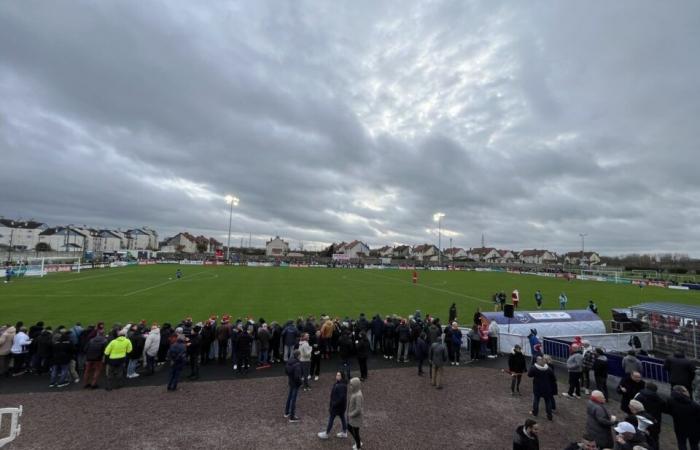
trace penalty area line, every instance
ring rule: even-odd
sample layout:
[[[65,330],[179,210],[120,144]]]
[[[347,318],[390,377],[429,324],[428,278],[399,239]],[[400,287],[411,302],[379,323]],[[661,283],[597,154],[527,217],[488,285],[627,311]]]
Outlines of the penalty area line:
[[[410,281],[403,280],[388,276],[380,275],[372,272],[371,276],[387,279],[402,283],[413,285],[419,287],[449,294],[477,301],[483,303],[489,304],[492,303],[487,300],[481,298],[475,297],[445,289],[439,288],[418,283],[415,284]]]
[[[123,294],[124,297],[132,296],[133,295],[150,290],[158,288],[163,286],[181,281],[181,279],[173,279],[154,285],[144,288],[133,291]],[[196,276],[199,274],[205,273],[205,271],[200,271],[202,272],[197,272],[189,276],[188,279]]]

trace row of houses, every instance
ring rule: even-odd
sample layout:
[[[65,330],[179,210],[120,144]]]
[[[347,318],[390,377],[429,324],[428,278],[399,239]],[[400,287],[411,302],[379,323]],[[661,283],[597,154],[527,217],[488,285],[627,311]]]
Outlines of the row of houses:
[[[600,256],[595,252],[569,252],[563,255],[559,255],[552,251],[541,249],[529,249],[521,251],[506,250],[489,247],[482,247],[466,249],[458,247],[453,247],[442,250],[442,260],[453,261],[469,261],[501,264],[514,263],[537,264],[549,264],[562,263],[574,265],[590,265],[600,263]],[[383,257],[414,259],[420,261],[439,261],[440,250],[434,245],[428,243],[414,247],[403,245],[395,247],[386,246],[376,250],[376,256]]]
[[[112,252],[122,250],[158,250],[158,235],[156,231],[146,227],[124,230],[97,229],[84,226],[77,226],[73,225],[50,227],[46,224],[32,220],[22,221],[0,218],[0,247],[16,250],[25,250],[73,252]]]

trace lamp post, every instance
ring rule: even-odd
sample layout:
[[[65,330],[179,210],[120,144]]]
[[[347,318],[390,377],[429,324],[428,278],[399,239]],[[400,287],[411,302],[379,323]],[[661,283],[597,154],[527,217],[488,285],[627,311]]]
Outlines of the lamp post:
[[[579,264],[580,265],[582,265],[584,257],[585,257],[585,237],[588,235],[585,233],[580,233],[579,235],[581,238],[581,249],[582,247],[581,254],[581,260]]]
[[[444,213],[438,212],[433,215],[433,220],[437,222],[438,222],[438,262],[441,267],[442,254],[441,256],[441,219],[446,216],[445,215]]]
[[[230,262],[230,245],[231,233],[232,217],[232,213],[233,207],[239,205],[239,198],[228,194],[225,198],[226,202],[230,205],[230,210],[228,230],[227,248],[226,257],[226,262]]]

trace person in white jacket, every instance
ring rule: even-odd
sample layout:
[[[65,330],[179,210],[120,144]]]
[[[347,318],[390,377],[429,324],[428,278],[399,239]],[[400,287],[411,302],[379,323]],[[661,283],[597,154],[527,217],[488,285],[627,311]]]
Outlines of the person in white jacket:
[[[15,376],[25,374],[25,365],[28,352],[28,347],[31,341],[26,333],[26,327],[22,326],[14,337],[13,343],[11,348],[11,352],[13,360],[13,370]]]
[[[309,385],[310,373],[310,363],[313,349],[309,343],[309,337],[308,333],[304,333],[301,338],[299,345],[300,356],[299,360],[301,364],[302,371],[303,385],[303,390],[306,391],[311,390]]]
[[[153,324],[144,344],[144,354],[146,358],[146,365],[148,372],[146,372],[150,375],[154,374],[158,352],[160,345],[160,330],[157,324]]]

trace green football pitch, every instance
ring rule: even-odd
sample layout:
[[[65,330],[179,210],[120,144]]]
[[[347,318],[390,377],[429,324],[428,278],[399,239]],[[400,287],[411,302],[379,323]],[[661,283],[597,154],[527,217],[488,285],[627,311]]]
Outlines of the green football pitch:
[[[251,268],[241,267],[156,265],[94,270],[86,270],[80,273],[50,274],[43,278],[22,278],[0,286],[0,323],[13,323],[18,320],[31,324],[41,319],[52,326],[80,321],[84,324],[104,321],[109,324],[145,320],[149,322],[176,322],[189,315],[197,322],[213,315],[250,316],[280,321],[308,315],[356,316],[360,313],[409,315],[417,309],[444,319],[452,302],[456,302],[459,314],[465,323],[469,321],[477,307],[487,310],[493,310],[491,298],[494,292],[504,290],[509,297],[513,289],[518,288],[521,295],[520,310],[535,310],[534,291],[540,288],[544,296],[544,309],[558,309],[558,294],[563,291],[569,298],[568,309],[585,308],[590,298],[595,301],[603,318],[610,319],[610,308],[654,301],[700,304],[700,291],[682,291],[587,281],[575,281],[526,275],[491,272],[454,272],[420,271],[418,284],[411,283],[411,271],[307,268]],[[176,268],[183,270],[183,279],[175,279]]]

